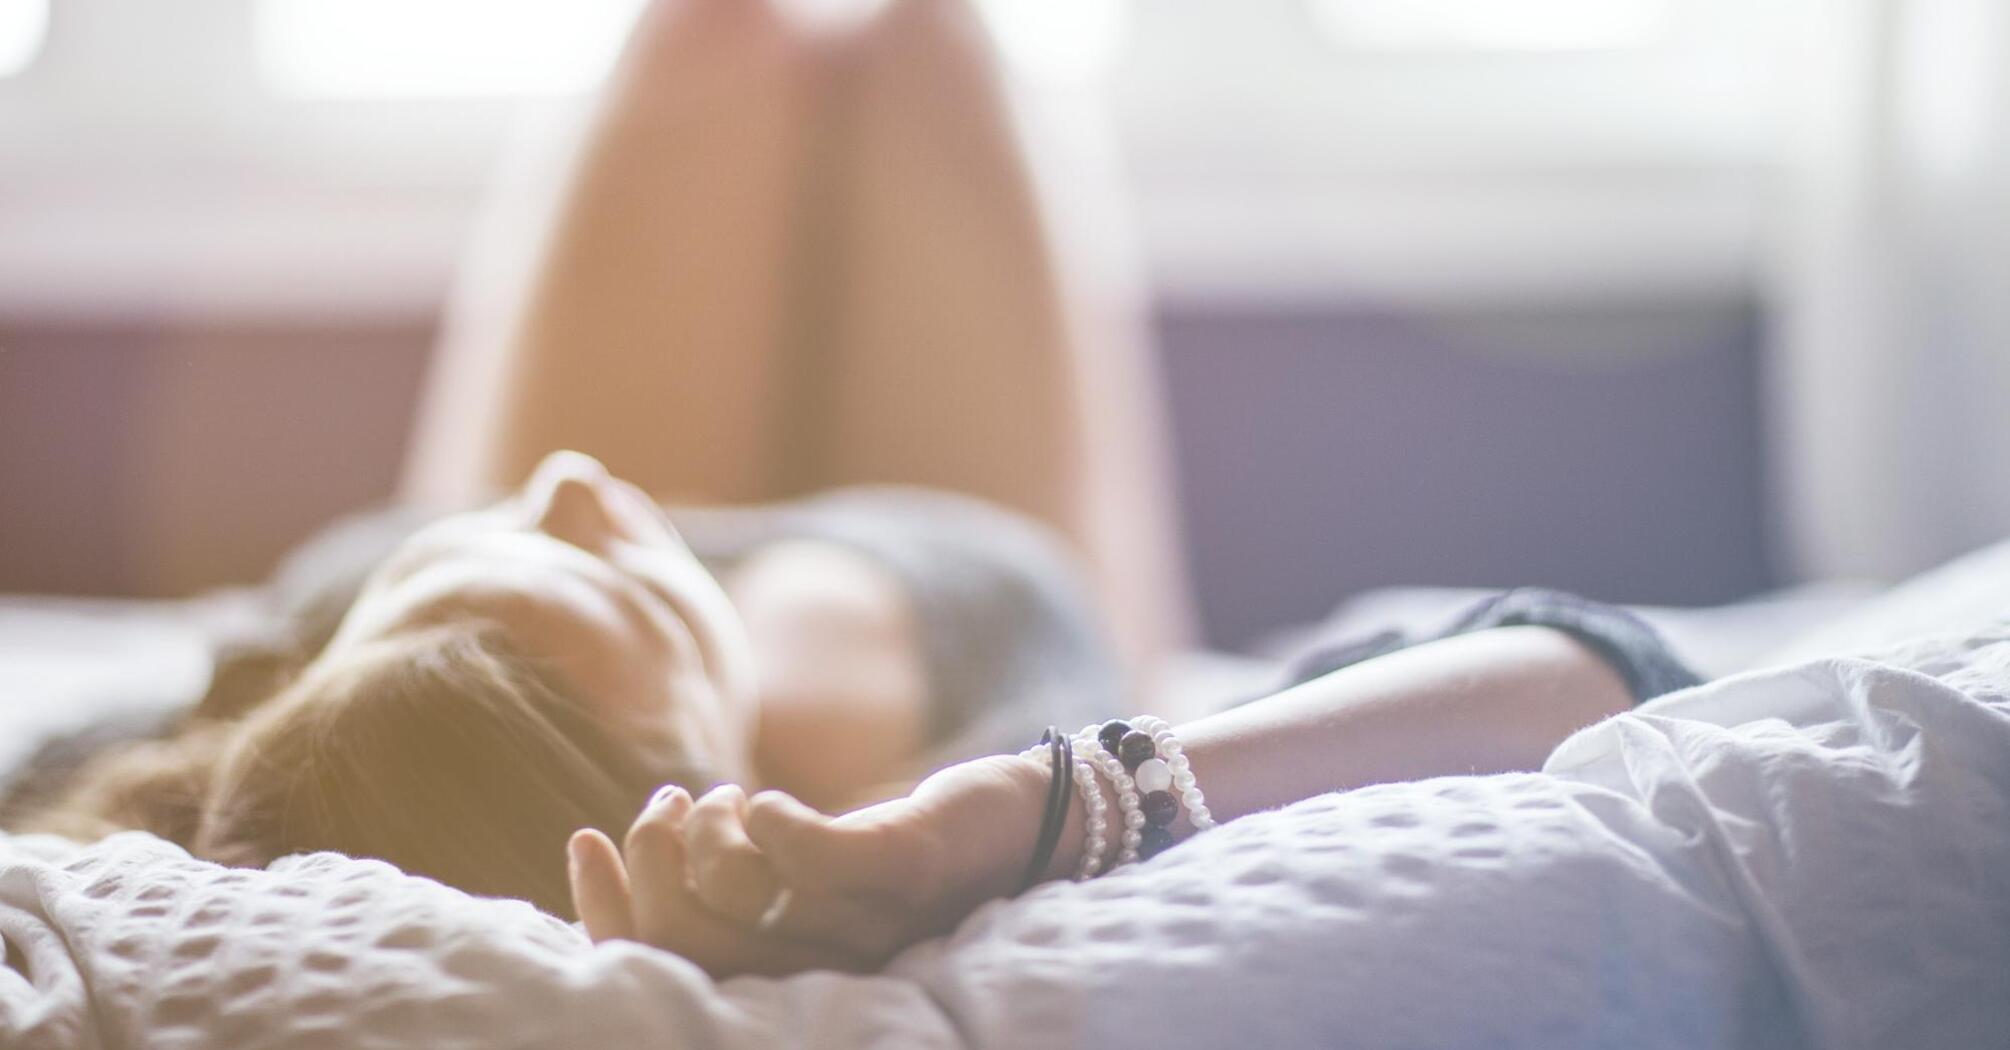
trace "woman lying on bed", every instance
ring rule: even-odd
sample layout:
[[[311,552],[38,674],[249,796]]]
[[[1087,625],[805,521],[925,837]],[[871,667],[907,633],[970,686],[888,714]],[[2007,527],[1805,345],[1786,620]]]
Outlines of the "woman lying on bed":
[[[902,945],[944,930],[982,901],[1081,870],[1091,783],[1059,817],[1052,855],[1028,874],[1052,782],[1049,758],[1001,754],[950,765],[893,799],[826,818],[926,762],[943,725],[968,724],[968,712],[942,711],[897,592],[875,589],[867,565],[814,546],[785,548],[782,578],[736,577],[730,595],[683,542],[655,503],[584,455],[551,456],[521,493],[492,508],[439,521],[413,535],[376,569],[322,651],[289,688],[239,717],[195,717],[175,738],[107,756],[44,822],[57,818],[137,823],[221,862],[261,866],[285,854],[325,849],[380,859],[476,893],[524,898],[560,915],[578,915],[595,938],[638,938],[686,955],[716,973],[871,966]],[[1345,666],[1270,697],[1176,729],[1215,820],[1350,786],[1447,774],[1535,768],[1564,735],[1686,679],[1649,634],[1622,616],[1559,596],[1522,593],[1494,603],[1449,638]],[[1081,713],[1065,704],[1001,709],[1026,743],[1042,723]],[[1080,701],[1097,693],[1049,680],[1048,695]],[[1109,778],[1091,779],[1107,813],[1120,813]],[[1192,834],[1190,815],[1174,815],[1167,836]]]
[[[381,858],[478,893],[520,897],[567,915],[563,841],[577,827],[623,828],[661,783],[773,785],[832,812],[884,797],[944,763],[1017,745],[1027,725],[1081,721],[1118,709],[1122,681],[1064,548],[1040,526],[975,499],[907,487],[849,488],[779,505],[668,511],[582,453],[553,453],[513,496],[485,509],[431,521],[407,512],[380,512],[337,526],[293,555],[264,595],[273,612],[260,637],[221,654],[208,694],[165,729],[109,724],[54,750],[9,797],[7,824],[88,837],[141,827],[219,862],[260,865],[288,853],[324,849]]]

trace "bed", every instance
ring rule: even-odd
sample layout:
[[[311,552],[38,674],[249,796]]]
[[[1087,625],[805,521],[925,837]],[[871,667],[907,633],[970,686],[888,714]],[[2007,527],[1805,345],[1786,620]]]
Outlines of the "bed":
[[[1874,599],[1842,603],[1736,673],[1577,733],[1536,774],[1449,778],[1329,795],[1236,822],[1094,883],[1054,883],[977,911],[950,936],[910,948],[880,974],[713,981],[677,956],[623,943],[594,947],[574,928],[518,902],[478,899],[375,863],[326,854],[283,859],[264,871],[219,869],[138,833],[83,847],[41,837],[0,835],[0,1044],[9,1047],[353,1046],[389,1047],[868,1046],[1969,1047],[2010,1044],[2010,547],[1982,552]],[[235,614],[219,599],[202,608],[19,602],[0,607],[1,761],[109,703],[143,713],[202,685],[201,634]],[[1192,658],[1178,704],[1204,704],[1267,673],[1263,662]]]

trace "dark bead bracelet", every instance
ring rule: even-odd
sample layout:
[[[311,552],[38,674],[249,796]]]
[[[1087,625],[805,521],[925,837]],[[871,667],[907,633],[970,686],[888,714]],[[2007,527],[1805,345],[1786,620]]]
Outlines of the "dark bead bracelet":
[[[1173,845],[1175,841],[1170,831],[1161,825],[1149,824],[1142,830],[1138,851],[1141,859],[1150,859]]]
[[[1122,736],[1113,752],[1128,771],[1135,772],[1139,765],[1156,756],[1156,744],[1149,734],[1133,729]]]
[[[1126,721],[1119,719],[1114,719],[1103,724],[1098,731],[1097,737],[1104,750],[1113,755],[1118,755],[1122,738],[1133,731],[1133,727]]]

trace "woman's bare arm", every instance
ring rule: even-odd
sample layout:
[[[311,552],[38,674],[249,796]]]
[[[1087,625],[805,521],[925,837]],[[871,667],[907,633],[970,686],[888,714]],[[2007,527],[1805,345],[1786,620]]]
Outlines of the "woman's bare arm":
[[[1180,726],[1178,734],[1217,819],[1228,819],[1326,792],[1385,782],[1535,769],[1569,733],[1632,706],[1632,696],[1612,668],[1565,634],[1541,627],[1508,627],[1474,633],[1411,648],[1344,669],[1264,699]]]
[[[719,788],[695,802],[672,790],[637,819],[623,854],[596,832],[581,832],[573,841],[575,901],[593,936],[639,939],[689,955],[718,973],[773,967],[766,961],[801,957],[805,947],[868,966],[908,943],[944,931],[983,901],[1014,893],[1034,843],[1049,777],[1046,761],[994,756],[947,768],[922,783],[912,795],[831,819],[776,791],[748,798],[736,788]],[[1507,627],[1438,641],[1351,667],[1270,697],[1181,726],[1178,733],[1216,819],[1227,820],[1327,792],[1383,782],[1534,768],[1570,732],[1630,707],[1633,698],[1610,667],[1568,636],[1546,627]],[[1075,869],[1083,846],[1082,807],[1076,806],[1046,876],[1059,879]],[[741,934],[720,948],[720,924],[737,924]]]

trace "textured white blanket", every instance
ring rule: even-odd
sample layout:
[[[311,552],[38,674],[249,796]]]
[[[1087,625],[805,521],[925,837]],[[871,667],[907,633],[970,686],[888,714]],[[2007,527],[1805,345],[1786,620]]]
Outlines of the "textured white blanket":
[[[1211,831],[1154,861],[1088,884],[1054,884],[979,911],[951,937],[911,949],[881,975],[714,982],[677,957],[628,944],[592,948],[578,932],[519,903],[479,900],[376,864],[327,855],[284,860],[267,872],[220,870],[138,834],[79,849],[46,839],[0,838],[0,927],[11,965],[0,969],[0,1047],[450,1047],[808,1046],[1021,1047],[1969,1047],[2010,1045],[2010,629],[1912,644],[1871,659],[1827,660],[1720,681],[1578,733],[1540,774],[1435,780],[1327,796]]]

